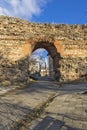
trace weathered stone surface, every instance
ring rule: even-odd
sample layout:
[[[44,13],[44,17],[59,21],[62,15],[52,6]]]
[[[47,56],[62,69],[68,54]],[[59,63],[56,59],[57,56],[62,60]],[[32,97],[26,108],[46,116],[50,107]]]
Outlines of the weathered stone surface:
[[[73,80],[78,78],[82,75],[83,75],[84,68],[87,67],[87,24],[81,25],[77,25],[53,24],[45,24],[35,23],[31,23],[27,21],[15,18],[3,16],[0,16],[0,80],[7,79],[14,79],[12,80],[13,82],[16,80],[22,81],[26,81],[28,76],[27,74],[28,66],[28,58],[31,53],[35,50],[39,48],[45,48],[49,53],[53,59],[53,63],[54,71],[59,71],[61,76],[61,80],[65,81],[66,80]]]

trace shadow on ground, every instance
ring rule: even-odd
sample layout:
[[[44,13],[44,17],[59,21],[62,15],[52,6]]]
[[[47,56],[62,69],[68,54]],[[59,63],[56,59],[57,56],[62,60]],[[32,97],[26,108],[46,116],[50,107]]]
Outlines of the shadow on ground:
[[[50,116],[46,116],[37,126],[32,129],[35,130],[61,130],[62,127],[68,130],[82,130],[80,129],[74,128],[69,126],[65,124],[65,122],[55,119],[54,118]]]
[[[23,106],[21,102],[20,101],[17,105],[15,102],[15,104],[11,102],[10,104],[8,100],[7,101],[5,100],[6,101],[2,100],[0,102],[0,130],[5,130],[14,129],[15,124],[19,122],[17,121],[19,121],[25,118],[26,115],[31,111],[33,111],[28,107]]]

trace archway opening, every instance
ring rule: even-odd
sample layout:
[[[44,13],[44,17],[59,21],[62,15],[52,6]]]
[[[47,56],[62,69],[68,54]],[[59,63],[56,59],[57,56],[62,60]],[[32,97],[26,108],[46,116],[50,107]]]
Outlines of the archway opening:
[[[32,56],[33,58],[33,60],[37,62],[37,66],[39,67],[35,67],[38,69],[34,71],[34,72],[38,70],[38,71],[41,76],[45,76],[46,75],[54,77],[54,75],[57,80],[58,78],[59,80],[60,76],[59,66],[60,68],[59,63],[60,57],[60,53],[58,53],[56,48],[54,44],[54,43],[46,41],[39,41],[41,42],[36,42],[32,50],[31,58]],[[38,56],[35,55],[38,54]]]
[[[40,49],[37,49],[34,51],[32,53],[29,60],[30,60],[30,63],[29,70],[31,74],[38,74],[38,76],[49,76],[49,62],[48,51],[47,50],[43,48],[38,48]]]

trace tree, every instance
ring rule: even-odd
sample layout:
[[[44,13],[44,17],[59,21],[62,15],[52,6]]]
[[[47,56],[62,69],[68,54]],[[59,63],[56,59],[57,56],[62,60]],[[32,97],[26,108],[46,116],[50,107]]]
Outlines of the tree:
[[[29,59],[29,72],[31,73],[35,73],[37,70],[37,66],[36,65],[38,62],[36,57],[35,56],[31,56]]]

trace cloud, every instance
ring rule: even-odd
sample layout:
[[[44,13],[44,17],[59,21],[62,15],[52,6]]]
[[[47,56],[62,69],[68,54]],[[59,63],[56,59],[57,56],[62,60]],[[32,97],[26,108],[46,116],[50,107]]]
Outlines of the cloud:
[[[0,14],[3,15],[9,15],[9,11],[6,9],[2,7],[0,7]]]
[[[0,0],[0,15],[7,15],[16,17],[20,17],[26,19],[32,19],[33,15],[34,16],[40,15],[40,14],[43,10],[44,7],[47,3],[48,2],[51,0]]]

